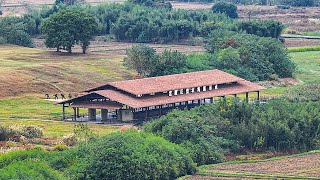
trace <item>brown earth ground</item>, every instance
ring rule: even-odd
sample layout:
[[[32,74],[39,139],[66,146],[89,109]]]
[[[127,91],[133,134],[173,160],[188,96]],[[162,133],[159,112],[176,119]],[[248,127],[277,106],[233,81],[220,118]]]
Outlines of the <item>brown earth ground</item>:
[[[303,156],[294,157],[277,160],[267,161],[265,162],[251,163],[231,164],[219,165],[208,169],[213,170],[221,172],[230,172],[247,173],[270,174],[279,174],[284,175],[301,176],[316,177],[320,177],[320,153],[314,153],[316,154],[311,154]]]

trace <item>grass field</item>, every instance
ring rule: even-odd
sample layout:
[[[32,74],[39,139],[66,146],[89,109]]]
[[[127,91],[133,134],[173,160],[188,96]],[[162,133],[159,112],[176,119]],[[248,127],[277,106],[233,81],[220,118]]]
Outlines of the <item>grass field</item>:
[[[59,139],[66,135],[73,133],[75,123],[71,122],[52,121],[34,120],[0,120],[0,125],[7,126],[14,125],[12,124],[19,125],[31,125],[38,126],[43,129],[42,130],[45,138],[55,138]],[[111,133],[116,131],[120,129],[120,127],[118,126],[104,125],[93,124],[89,124],[88,127],[97,135],[103,135]]]

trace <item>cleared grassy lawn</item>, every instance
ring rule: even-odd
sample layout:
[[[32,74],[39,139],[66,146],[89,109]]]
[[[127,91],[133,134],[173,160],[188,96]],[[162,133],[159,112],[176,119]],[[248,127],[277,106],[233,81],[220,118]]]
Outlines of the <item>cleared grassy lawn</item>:
[[[290,53],[290,55],[296,64],[297,66],[297,70],[296,77],[306,83],[319,82],[320,82],[320,51],[311,51],[307,52],[304,52]]]
[[[320,83],[320,51],[309,51],[307,52],[298,52],[290,53],[289,55],[291,56],[297,67],[297,71],[295,75],[295,79],[296,78],[304,83],[312,83],[316,82]],[[287,90],[291,88],[292,87],[276,87],[278,88],[273,88],[265,90],[262,93],[266,95],[279,95],[283,94]]]
[[[32,125],[39,126],[43,131],[45,137],[52,138],[61,138],[66,135],[73,133],[74,127],[76,123],[70,122],[56,121],[52,121],[32,120],[0,120],[0,125],[8,126],[13,125]],[[111,133],[116,131],[120,128],[119,126],[103,125],[92,124],[88,124],[89,128],[96,134],[99,135],[103,135]]]

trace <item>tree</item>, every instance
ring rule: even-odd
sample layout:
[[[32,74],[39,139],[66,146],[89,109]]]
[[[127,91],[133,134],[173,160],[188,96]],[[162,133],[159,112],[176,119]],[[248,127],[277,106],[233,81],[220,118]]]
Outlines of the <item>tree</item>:
[[[26,25],[22,22],[21,18],[17,17],[5,17],[1,19],[0,20],[0,39],[1,43],[6,43],[13,44],[21,46],[29,47],[33,47],[33,43],[31,38],[29,34],[26,31]]]
[[[212,8],[213,13],[222,13],[226,15],[231,18],[238,18],[237,7],[236,5],[224,2],[219,2],[215,4],[214,4]]]
[[[151,69],[154,64],[158,64],[154,61],[157,61],[158,59],[156,52],[153,48],[143,45],[137,45],[127,49],[126,53],[127,57],[124,58],[124,65],[129,68],[132,69],[136,70],[140,76],[149,76],[151,72]]]
[[[46,46],[52,48],[56,48],[58,52],[61,49],[67,50],[70,54],[72,52],[72,48],[75,44],[79,43],[81,45],[83,53],[85,53],[90,43],[92,36],[97,29],[97,23],[93,15],[82,12],[79,10],[64,10],[52,15],[42,23],[41,30],[44,33],[46,38],[45,42]]]

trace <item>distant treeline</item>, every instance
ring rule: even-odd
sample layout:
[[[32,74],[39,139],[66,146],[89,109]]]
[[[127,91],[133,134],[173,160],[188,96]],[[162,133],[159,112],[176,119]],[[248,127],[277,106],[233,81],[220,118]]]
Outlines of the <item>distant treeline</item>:
[[[56,4],[51,7],[45,7],[39,10],[32,10],[27,14],[21,17],[7,17],[0,19],[0,43],[9,43],[26,46],[33,46],[29,36],[37,35],[41,35],[41,26],[43,21],[50,16],[62,10],[78,10],[94,16],[98,26],[97,30],[94,33],[94,35],[109,35],[118,41],[135,42],[154,42],[161,43],[172,42],[193,37],[209,35],[213,30],[222,29],[236,31],[245,31],[248,33],[266,37],[267,36],[277,38],[279,37],[284,26],[280,23],[273,21],[239,21],[231,17],[230,12],[220,11],[216,9],[212,10],[191,11],[187,10],[172,10],[166,2],[150,1],[154,3],[147,3],[147,1],[140,1],[138,2],[129,2],[122,4],[101,4],[97,6],[91,6],[88,4],[70,4],[60,3]],[[15,34],[19,36],[18,40],[9,34]],[[233,12],[232,17],[238,17],[233,14],[237,12]]]
[[[190,2],[205,2],[209,3],[226,2],[235,4],[248,5],[278,5],[297,6],[318,6],[320,5],[320,1],[318,0],[179,0],[177,1]]]

